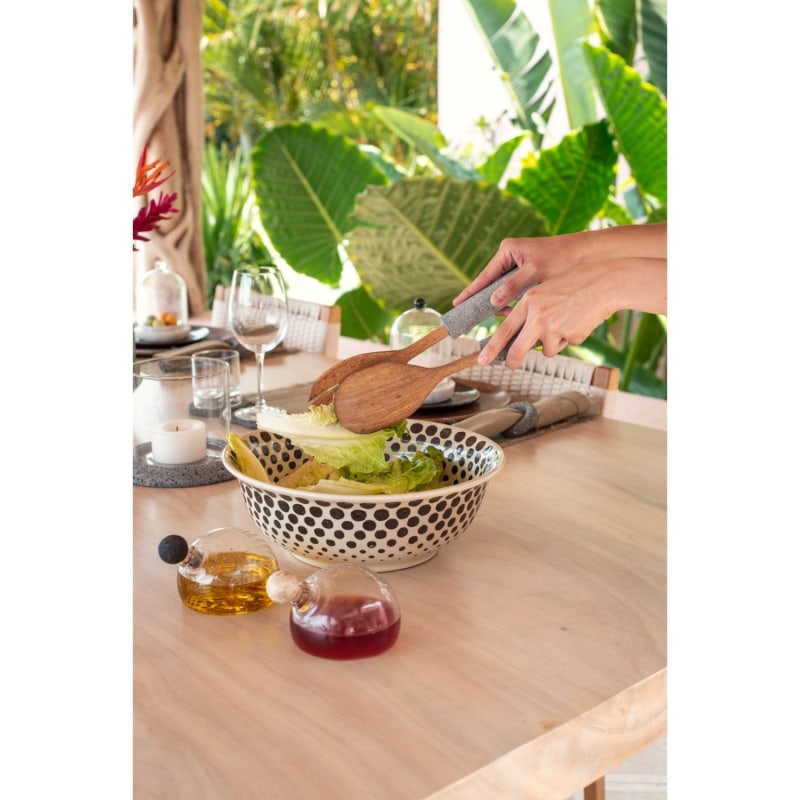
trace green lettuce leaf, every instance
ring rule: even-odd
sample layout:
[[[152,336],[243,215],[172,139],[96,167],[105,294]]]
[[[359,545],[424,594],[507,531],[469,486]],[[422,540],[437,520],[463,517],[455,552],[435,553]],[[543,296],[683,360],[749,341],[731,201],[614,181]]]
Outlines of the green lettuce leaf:
[[[388,459],[385,454],[385,441],[394,436],[402,436],[407,430],[407,421],[371,434],[356,434],[340,425],[331,404],[323,406],[312,406],[308,412],[290,414],[274,411],[260,413],[257,420],[259,428],[284,436],[313,458],[282,478],[278,485],[314,491],[343,494],[394,494],[436,488],[440,485],[444,461],[443,452],[429,444],[424,450]]]
[[[390,460],[381,471],[368,473],[359,472],[346,467],[340,469],[340,481],[352,481],[363,487],[367,486],[374,487],[376,493],[402,493],[438,487],[442,471],[443,456],[440,450],[429,445],[424,452],[418,450],[411,457],[403,456]]]
[[[284,436],[307,453],[323,463],[340,469],[346,466],[352,474],[367,473],[379,473],[387,467],[384,452],[385,442],[394,435],[401,436],[408,428],[405,420],[392,427],[386,428],[370,434],[359,434],[351,432],[339,423],[332,404],[318,406],[312,406],[308,412],[289,414],[282,412],[269,411],[259,413],[257,421],[258,428]]]

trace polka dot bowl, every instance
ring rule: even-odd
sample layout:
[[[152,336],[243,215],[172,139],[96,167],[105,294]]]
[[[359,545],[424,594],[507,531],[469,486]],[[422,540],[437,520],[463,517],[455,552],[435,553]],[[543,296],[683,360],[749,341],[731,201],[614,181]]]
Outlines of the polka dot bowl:
[[[223,465],[238,480],[246,506],[253,521],[274,544],[288,551],[303,562],[322,567],[332,564],[357,564],[378,572],[397,570],[420,564],[434,557],[441,548],[454,541],[469,528],[478,512],[490,480],[498,474],[505,462],[502,448],[490,439],[460,427],[410,419],[407,434],[387,440],[386,456],[403,456],[432,445],[444,452],[444,486],[438,489],[398,494],[334,494],[278,487],[276,483],[282,476],[307,460],[307,456],[284,437],[260,429],[242,435],[265,468],[270,482],[258,481],[243,474],[234,465],[229,446],[223,452]]]

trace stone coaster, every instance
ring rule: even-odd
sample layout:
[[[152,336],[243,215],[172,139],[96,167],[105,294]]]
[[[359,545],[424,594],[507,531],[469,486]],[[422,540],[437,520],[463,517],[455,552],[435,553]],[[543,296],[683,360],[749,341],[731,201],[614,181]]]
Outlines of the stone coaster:
[[[163,465],[153,461],[150,443],[146,443],[135,449],[133,461],[133,485],[158,488],[183,488],[207,485],[233,480],[234,476],[223,466],[221,455],[227,443],[217,440],[208,440],[208,454],[205,460],[187,464]]]

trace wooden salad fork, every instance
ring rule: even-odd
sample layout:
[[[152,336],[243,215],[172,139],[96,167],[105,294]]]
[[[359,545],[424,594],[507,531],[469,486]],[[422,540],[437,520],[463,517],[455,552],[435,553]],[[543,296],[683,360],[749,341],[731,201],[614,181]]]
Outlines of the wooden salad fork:
[[[368,380],[375,380],[384,375],[391,378],[391,370],[382,370],[372,374],[371,369],[379,366],[406,365],[410,360],[449,336],[456,338],[467,333],[474,327],[495,313],[497,309],[490,301],[490,297],[500,284],[517,271],[516,267],[444,315],[440,326],[412,344],[400,349],[359,354],[343,360],[327,370],[316,379],[309,390],[309,405],[332,403],[339,386],[352,375],[369,370]],[[385,388],[378,383],[371,388],[378,395],[382,395]],[[440,379],[468,365],[463,365],[440,375]],[[521,296],[533,283],[521,290],[516,296]],[[351,381],[348,392],[355,392],[354,385]],[[411,374],[404,373],[407,380],[413,379]],[[441,369],[446,370],[452,364],[446,364]],[[413,373],[418,378],[424,377],[417,373]],[[431,386],[435,386],[438,381],[434,381]]]

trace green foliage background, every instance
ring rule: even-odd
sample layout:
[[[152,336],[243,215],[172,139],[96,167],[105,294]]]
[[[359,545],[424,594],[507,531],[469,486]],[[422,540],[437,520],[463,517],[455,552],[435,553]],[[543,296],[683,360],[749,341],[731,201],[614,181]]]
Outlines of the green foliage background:
[[[266,250],[328,287],[339,287],[345,264],[354,266],[362,285],[339,296],[344,335],[386,341],[391,320],[422,292],[431,306],[446,312],[453,296],[480,271],[503,237],[559,234],[605,225],[643,223],[666,219],[666,4],[660,0],[550,0],[550,21],[556,42],[554,55],[543,49],[538,31],[513,0],[463,0],[508,91],[517,132],[477,163],[473,153],[458,152],[437,128],[436,95],[437,4],[416,2],[251,3],[234,0],[207,0],[205,56],[209,151],[206,168],[215,178],[203,181],[209,287],[228,280],[234,264]],[[666,318],[627,311],[611,318],[569,354],[622,369],[621,388],[666,397]],[[559,84],[572,129],[554,146],[542,148]],[[223,224],[223,218],[240,213],[240,224]],[[476,110],[476,126],[488,124]]]

